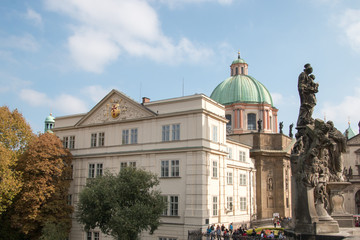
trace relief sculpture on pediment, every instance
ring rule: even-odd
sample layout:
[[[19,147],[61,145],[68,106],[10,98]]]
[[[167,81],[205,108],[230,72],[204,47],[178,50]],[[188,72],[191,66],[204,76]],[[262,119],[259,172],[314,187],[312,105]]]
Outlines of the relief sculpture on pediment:
[[[130,119],[134,119],[149,116],[146,112],[141,110],[140,108],[128,102],[124,99],[117,97],[115,97],[110,99],[101,106],[93,113],[89,117],[83,124],[87,125],[94,124],[105,123],[124,120]]]

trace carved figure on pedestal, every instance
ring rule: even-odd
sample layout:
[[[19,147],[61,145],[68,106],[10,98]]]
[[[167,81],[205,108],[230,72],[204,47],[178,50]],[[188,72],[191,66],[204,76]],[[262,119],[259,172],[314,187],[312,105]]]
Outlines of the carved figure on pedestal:
[[[282,135],[283,131],[283,122],[280,122],[279,125],[280,132]]]
[[[292,139],[293,135],[292,131],[294,124],[292,124],[294,123],[290,124],[289,129],[289,137],[291,137]]]
[[[312,123],[313,119],[312,118],[313,108],[315,107],[316,103],[316,98],[315,93],[319,92],[318,91],[318,83],[314,83],[315,76],[311,74],[313,70],[310,64],[305,64],[304,67],[305,68],[303,72],[299,75],[298,82],[298,89],[300,97],[300,108],[299,115],[297,123],[297,126],[304,126],[310,123]]]
[[[260,118],[257,122],[258,126],[258,132],[261,132],[262,128],[262,121]]]

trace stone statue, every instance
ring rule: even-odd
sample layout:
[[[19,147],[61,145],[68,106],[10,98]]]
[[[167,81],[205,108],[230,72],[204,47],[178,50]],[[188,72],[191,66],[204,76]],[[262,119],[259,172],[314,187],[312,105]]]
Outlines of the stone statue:
[[[358,124],[359,130],[359,135],[360,133],[360,120]]]
[[[327,185],[331,182],[344,182],[343,175],[342,154],[346,149],[346,139],[341,132],[336,129],[332,121],[325,122],[320,119],[312,119],[313,110],[316,104],[316,97],[315,95],[318,91],[318,84],[314,82],[315,76],[311,74],[313,70],[310,64],[306,64],[303,72],[299,75],[298,82],[298,87],[301,105],[300,107],[295,136],[296,140],[290,156],[292,175],[292,180],[295,184],[293,189],[296,195],[292,197],[295,199],[293,216],[295,216],[294,222],[296,231],[307,233],[316,234],[323,232],[328,232],[330,228],[335,232],[339,232],[339,226],[328,213],[327,209],[330,201],[327,191]],[[293,123],[290,127],[289,137],[292,133]]]
[[[280,132],[282,135],[283,131],[283,122],[280,122],[279,125]]]
[[[292,129],[294,125],[293,122],[291,125],[290,123],[289,130],[289,137],[293,138],[291,137],[293,137]]]
[[[311,74],[313,70],[310,64],[305,64],[304,67],[305,68],[303,72],[299,75],[298,82],[298,89],[300,97],[300,108],[299,115],[297,123],[297,126],[304,126],[307,124],[311,123],[313,110],[316,104],[316,98],[315,93],[319,92],[318,91],[318,84],[314,82],[315,76]]]
[[[257,122],[258,126],[258,132],[261,132],[262,128],[262,121],[260,118]]]
[[[353,171],[350,165],[349,169],[349,173],[347,174],[351,177],[353,175]]]

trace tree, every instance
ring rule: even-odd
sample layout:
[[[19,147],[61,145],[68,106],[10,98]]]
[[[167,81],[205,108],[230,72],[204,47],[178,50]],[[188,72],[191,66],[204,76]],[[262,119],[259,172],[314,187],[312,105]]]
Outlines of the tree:
[[[42,231],[42,235],[40,238],[40,240],[64,240],[68,236],[67,231],[67,227],[65,223],[63,222],[58,223],[58,224],[51,222],[47,222],[43,228]]]
[[[98,226],[103,233],[111,235],[117,239],[124,239],[128,240],[137,239],[142,230],[150,230],[151,234],[157,229],[160,223],[160,217],[165,207],[165,203],[159,191],[154,188],[159,184],[158,176],[144,170],[128,167],[121,170],[116,176],[106,172],[104,176],[100,176],[87,182],[85,188],[80,192],[77,215],[79,223],[84,224],[85,230],[93,229]]]
[[[61,140],[53,134],[49,133],[45,133],[35,137],[29,142],[23,155],[20,156],[18,161],[17,170],[22,172],[23,186],[14,203],[12,215],[11,214],[12,225],[20,230],[32,239],[38,239],[41,234],[42,229],[47,222],[65,223],[67,227],[67,233],[71,227],[71,220],[72,206],[67,204],[67,197],[70,184],[71,164],[72,157],[69,151],[63,147]]]
[[[12,204],[13,199],[20,191],[22,184],[20,177],[20,172],[14,170],[19,155],[22,154],[28,141],[33,137],[32,130],[21,114],[15,109],[12,113],[8,107],[0,107],[0,215]]]

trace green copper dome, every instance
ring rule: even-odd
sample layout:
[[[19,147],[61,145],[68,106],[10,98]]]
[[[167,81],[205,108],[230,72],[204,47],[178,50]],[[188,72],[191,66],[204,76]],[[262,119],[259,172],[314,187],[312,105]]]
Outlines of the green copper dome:
[[[232,62],[232,64],[242,63],[246,63],[245,60],[244,60],[240,58],[237,59]]]
[[[55,119],[54,121],[55,118],[51,115],[50,114],[47,118],[46,116],[45,123],[55,123]]]
[[[235,103],[265,103],[269,104],[273,106],[272,98],[269,92],[265,86],[254,78],[248,75],[241,74],[230,77],[218,85],[213,91],[210,98],[224,105],[229,105]],[[242,60],[243,59],[238,59],[234,61]]]

